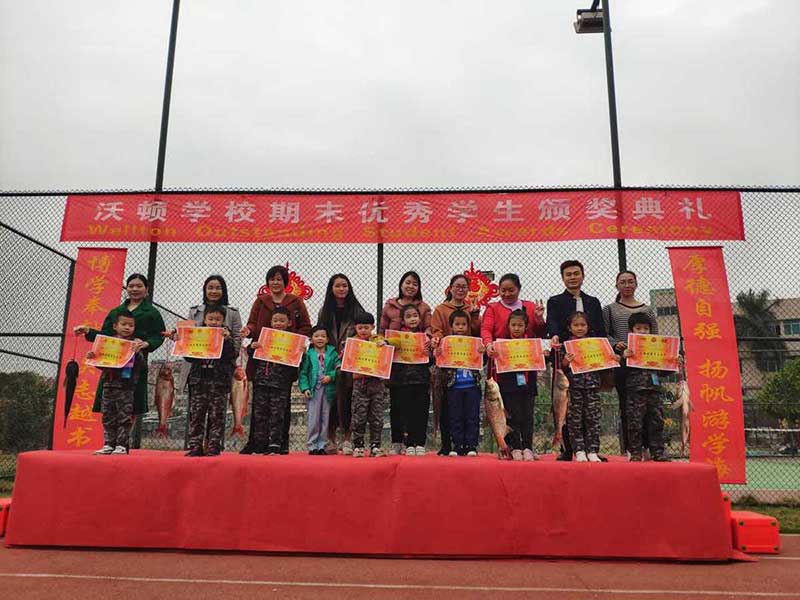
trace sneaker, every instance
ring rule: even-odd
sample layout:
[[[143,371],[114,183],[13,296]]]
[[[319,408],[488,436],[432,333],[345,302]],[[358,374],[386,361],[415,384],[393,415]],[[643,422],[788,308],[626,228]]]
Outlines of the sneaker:
[[[238,452],[243,455],[255,454],[257,453],[256,451],[252,445],[248,443]]]
[[[572,455],[568,453],[564,452],[563,452],[555,459],[558,461],[572,461]]]
[[[535,461],[539,459],[532,449],[527,448],[525,449],[524,449],[522,453],[524,462],[525,461]]]
[[[578,462],[588,462],[588,459],[585,451],[577,451],[575,454],[575,461]]]
[[[437,453],[437,455],[442,456],[447,456],[451,455],[451,446],[449,445],[443,445]]]
[[[221,454],[221,450],[218,448],[211,448],[206,452],[206,456],[218,456]]]
[[[477,450],[473,447],[472,447],[467,450],[466,455],[466,456],[471,457],[477,457],[478,455]]]
[[[345,440],[342,445],[342,454],[347,456],[354,455],[354,450],[353,445],[351,441]],[[362,449],[362,457],[363,455],[363,447]]]
[[[267,450],[266,454],[269,455],[280,455],[281,453],[281,449],[279,445],[270,445]]]
[[[121,445],[117,445],[110,454],[117,455],[127,455],[128,451],[126,447]]]
[[[642,458],[641,455],[635,454],[630,454],[629,462],[642,462]]]
[[[416,446],[415,451],[415,456],[423,456],[426,454],[426,450],[424,446]]]
[[[652,461],[657,462],[671,462],[670,458],[664,454],[652,454]]]
[[[370,449],[370,456],[375,457],[382,457],[387,456],[386,452],[382,447],[376,446],[372,446]]]
[[[452,450],[448,453],[448,456],[453,457],[457,457],[458,455],[458,453],[456,451]]]
[[[335,443],[334,442],[328,441],[326,444],[324,449],[326,454],[336,455],[338,453],[338,449]]]
[[[591,452],[587,454],[587,458],[588,462],[602,462],[600,458],[597,453],[593,452]]]
[[[405,455],[408,456],[415,456],[416,454],[415,447],[411,446],[407,446],[405,450]]]
[[[103,447],[99,449],[94,452],[95,455],[109,455],[113,453],[115,448],[112,446],[108,445],[104,445]]]
[[[652,459],[650,451],[648,448],[644,448],[642,453],[642,457],[644,461],[648,461]]]
[[[310,455],[318,455],[319,453],[320,452],[316,449],[312,449],[308,451],[309,456]]]
[[[356,458],[364,457],[365,455],[365,451],[363,447],[358,447],[356,448],[352,448],[349,453],[348,455],[350,455]]]
[[[400,443],[392,443],[390,451],[391,456],[392,455],[399,455],[403,454],[403,445]]]
[[[519,449],[513,449],[511,453],[512,457],[512,460],[517,461],[522,461],[523,459],[523,454],[521,450]]]

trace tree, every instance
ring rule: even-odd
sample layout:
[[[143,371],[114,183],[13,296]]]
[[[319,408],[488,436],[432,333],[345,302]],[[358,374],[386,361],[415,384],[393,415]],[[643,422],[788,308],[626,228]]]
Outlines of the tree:
[[[787,362],[782,370],[769,376],[764,385],[757,394],[756,399],[760,408],[769,414],[779,419],[785,419],[791,423],[796,422],[800,417],[800,359],[795,359]]]
[[[777,365],[778,369],[782,368],[787,352],[786,344],[781,340],[779,330],[780,324],[772,310],[781,303],[781,299],[770,299],[770,291],[762,290],[757,293],[750,289],[746,292],[740,292],[736,297],[738,313],[734,315],[734,320],[737,337],[770,338],[774,339],[762,339],[750,340],[746,342],[754,355],[756,366],[760,371],[775,370],[768,368],[770,364]]]
[[[55,389],[53,380],[32,372],[15,372],[11,373],[0,373],[0,451],[17,452],[47,448]]]

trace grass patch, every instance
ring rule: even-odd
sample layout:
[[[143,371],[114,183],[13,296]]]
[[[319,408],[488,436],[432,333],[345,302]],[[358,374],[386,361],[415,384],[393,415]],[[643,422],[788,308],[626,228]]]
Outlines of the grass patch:
[[[733,510],[742,510],[755,512],[774,517],[778,520],[781,533],[800,533],[800,504],[786,505],[781,505],[761,504],[750,502],[749,503],[745,497],[743,502],[733,503]]]

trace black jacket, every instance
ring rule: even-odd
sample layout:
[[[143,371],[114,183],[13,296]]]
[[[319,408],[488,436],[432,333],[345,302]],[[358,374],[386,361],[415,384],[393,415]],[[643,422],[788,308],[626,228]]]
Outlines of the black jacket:
[[[576,309],[577,300],[572,294],[565,290],[564,292],[548,299],[546,310],[546,317],[547,333],[549,337],[557,335],[562,342],[569,338],[567,319]],[[589,337],[607,337],[600,301],[596,298],[581,292],[584,311],[588,316],[589,322]]]

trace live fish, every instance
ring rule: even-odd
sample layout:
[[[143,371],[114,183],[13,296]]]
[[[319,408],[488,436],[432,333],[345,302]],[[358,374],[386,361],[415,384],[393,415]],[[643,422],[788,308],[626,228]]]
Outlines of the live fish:
[[[234,425],[230,435],[236,434],[244,438],[244,432],[242,423],[243,417],[247,414],[249,393],[249,384],[245,370],[241,367],[237,367],[234,372],[230,399],[233,415]]]
[[[174,401],[175,391],[173,372],[168,363],[164,363],[158,373],[155,388],[155,401],[159,415],[159,425],[155,432],[166,438],[168,437],[168,421]]]
[[[688,383],[687,379],[683,379],[678,382],[675,396],[677,400],[670,406],[675,409],[680,408],[681,412],[681,432],[682,454],[684,453],[690,438],[690,412],[695,409],[691,401]]]
[[[503,402],[499,387],[493,378],[488,378],[486,381],[484,396],[487,419],[497,441],[499,449],[505,457],[510,457],[510,451],[505,441],[505,437],[510,431],[507,422],[507,414]]]
[[[552,444],[554,448],[558,448],[562,439],[562,432],[568,410],[569,402],[569,381],[561,369],[553,368],[553,380],[552,407],[555,429]]]

